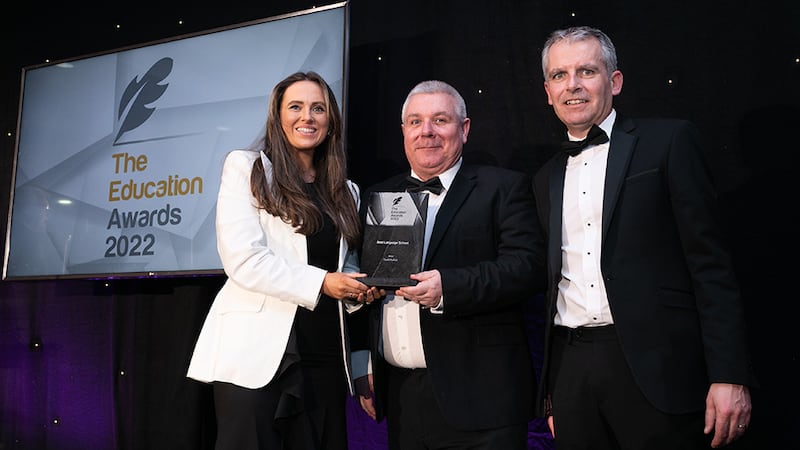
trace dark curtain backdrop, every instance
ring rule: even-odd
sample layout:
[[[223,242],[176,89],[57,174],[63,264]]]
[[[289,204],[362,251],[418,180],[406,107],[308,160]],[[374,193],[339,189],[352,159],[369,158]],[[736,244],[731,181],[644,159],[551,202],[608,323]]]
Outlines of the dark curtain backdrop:
[[[723,203],[723,229],[728,233],[746,304],[753,363],[763,388],[753,392],[755,411],[750,431],[735,448],[768,449],[799,448],[800,352],[793,322],[798,315],[797,296],[789,283],[794,277],[796,238],[788,215],[797,203],[789,170],[796,168],[800,61],[800,8],[795,0],[713,2],[616,0],[547,2],[535,0],[381,2],[356,0],[350,1],[350,57],[346,115],[351,177],[363,187],[406,168],[399,125],[401,104],[408,90],[422,79],[437,78],[450,82],[463,93],[473,125],[464,158],[534,173],[553,151],[564,132],[545,100],[540,61],[541,46],[550,30],[571,25],[593,24],[607,32],[616,43],[625,84],[615,106],[624,114],[683,117],[696,122],[704,136],[708,160]],[[222,276],[149,279],[0,281],[0,449],[70,450],[75,449],[212,449],[216,429],[210,387],[184,378],[193,345]],[[21,71],[24,66],[98,52],[309,8],[313,1],[265,1],[263,6],[180,9],[176,7],[146,8],[128,4],[104,5],[99,9],[25,7],[3,15],[2,115],[0,212],[8,210]],[[351,449],[386,449],[384,425],[373,424],[352,401],[349,407]],[[540,296],[531,293],[527,317],[534,360],[540,362]],[[553,448],[541,421],[530,423],[530,449]]]

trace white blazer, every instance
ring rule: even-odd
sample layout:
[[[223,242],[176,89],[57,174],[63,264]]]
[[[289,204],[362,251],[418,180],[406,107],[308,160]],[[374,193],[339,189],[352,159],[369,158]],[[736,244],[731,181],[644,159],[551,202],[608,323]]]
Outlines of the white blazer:
[[[187,377],[204,382],[222,381],[248,388],[264,387],[274,377],[284,354],[297,307],[313,310],[317,305],[326,271],[307,264],[307,239],[290,225],[254,206],[254,199],[250,187],[252,164],[261,156],[268,182],[272,180],[272,165],[262,152],[235,150],[227,155],[223,167],[216,211],[216,226],[217,246],[227,280],[216,296],[199,335],[187,373]],[[344,355],[343,363],[352,396],[349,345],[346,340],[343,303],[338,302],[340,329],[339,337]],[[358,271],[354,252],[349,252],[345,241],[340,238],[338,270]],[[359,192],[356,184],[347,180],[358,208]],[[351,312],[361,305],[347,305]]]

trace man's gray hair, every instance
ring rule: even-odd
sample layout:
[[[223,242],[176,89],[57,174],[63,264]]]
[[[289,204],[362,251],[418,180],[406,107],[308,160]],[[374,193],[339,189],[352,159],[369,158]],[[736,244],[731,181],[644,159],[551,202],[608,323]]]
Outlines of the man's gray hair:
[[[402,106],[401,115],[401,123],[404,123],[407,106],[411,97],[417,94],[424,94],[441,93],[449,95],[454,99],[457,118],[459,122],[463,122],[467,117],[466,105],[464,99],[456,89],[447,83],[439,80],[429,80],[418,83],[409,93]]]
[[[550,48],[555,44],[563,40],[569,43],[591,39],[597,39],[601,47],[601,57],[604,62],[609,78],[613,72],[617,70],[617,57],[615,47],[612,41],[605,33],[598,29],[586,26],[580,26],[555,31],[551,34],[545,43],[542,53],[542,67],[544,79],[547,82],[548,77],[546,64]]]

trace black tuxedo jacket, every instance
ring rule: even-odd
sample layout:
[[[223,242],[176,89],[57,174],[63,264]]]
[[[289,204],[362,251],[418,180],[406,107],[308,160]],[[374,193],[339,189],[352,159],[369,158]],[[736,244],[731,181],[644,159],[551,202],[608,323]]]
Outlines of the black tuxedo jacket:
[[[522,307],[544,283],[543,266],[543,244],[535,212],[530,177],[521,173],[490,166],[470,166],[465,164],[460,168],[437,214],[423,270],[439,269],[441,275],[444,303],[444,314],[434,314],[424,308],[420,313],[422,339],[428,371],[439,406],[445,418],[456,428],[470,430],[501,427],[526,422],[533,418],[536,380],[532,367]],[[379,348],[380,337],[381,303],[376,301],[367,308],[369,335],[368,342],[372,357],[376,407],[379,421],[385,416],[385,404],[393,400],[386,396],[386,363]],[[404,190],[403,181],[407,174],[400,174],[364,191],[365,206],[371,192]],[[359,349],[359,338],[353,337],[353,350]],[[541,274],[539,287],[533,274]]]
[[[635,120],[618,115],[611,136],[603,200],[601,266],[611,311],[626,359],[642,392],[655,407],[670,414],[702,410],[710,382],[720,382],[750,385],[754,384],[747,354],[743,308],[729,255],[722,240],[716,210],[716,197],[704,162],[697,131],[689,122],[669,119]],[[544,375],[537,401],[538,413],[543,413],[549,357],[549,347],[561,268],[563,190],[567,155],[559,152],[535,174],[534,189],[542,228],[548,237],[548,290],[546,298]]]

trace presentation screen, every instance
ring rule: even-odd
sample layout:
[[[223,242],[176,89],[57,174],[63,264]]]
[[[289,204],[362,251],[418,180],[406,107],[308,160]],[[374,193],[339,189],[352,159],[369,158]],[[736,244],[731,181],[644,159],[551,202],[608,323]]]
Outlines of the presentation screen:
[[[22,69],[21,97],[3,272],[3,279],[134,277],[223,273],[215,238],[215,206],[224,155],[234,149],[251,147],[263,136],[270,90],[284,77],[296,71],[317,71],[332,86],[341,109],[345,107],[347,52],[347,1],[138,46]]]

